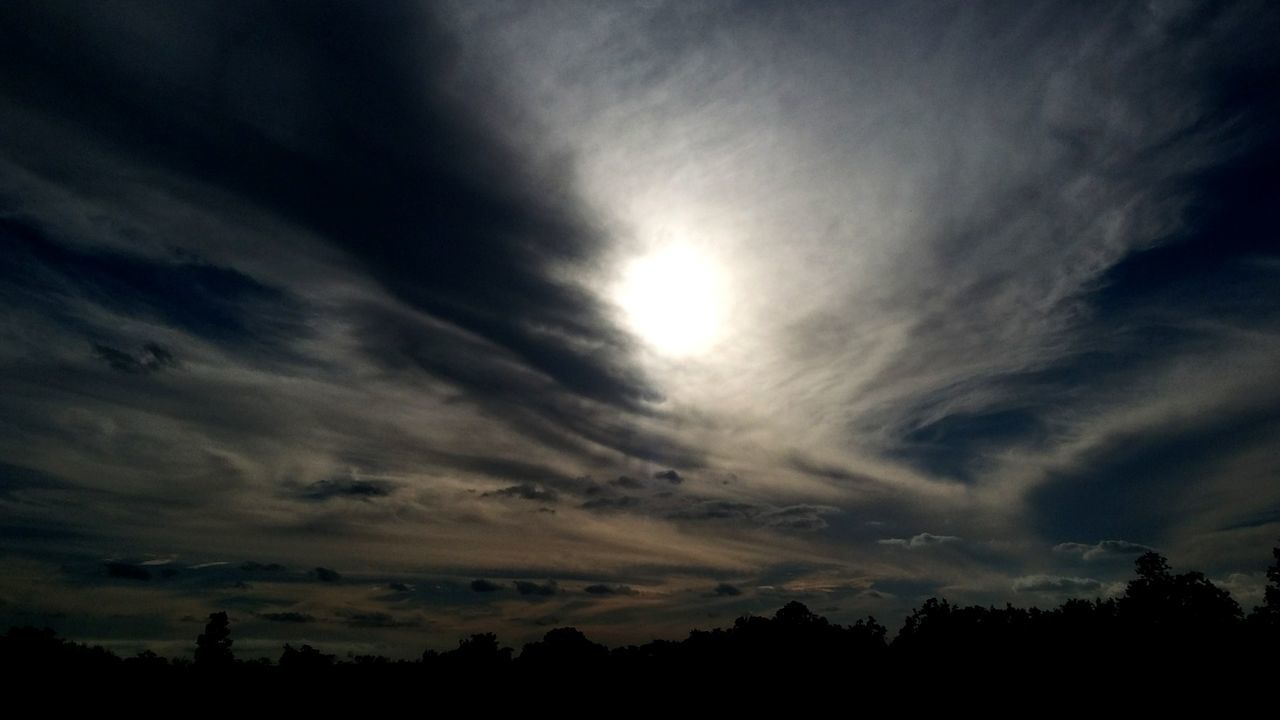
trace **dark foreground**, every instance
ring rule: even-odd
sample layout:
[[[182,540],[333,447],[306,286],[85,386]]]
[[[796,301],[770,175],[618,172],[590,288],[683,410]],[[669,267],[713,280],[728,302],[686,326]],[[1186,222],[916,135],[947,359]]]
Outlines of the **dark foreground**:
[[[1246,615],[1233,598],[1197,572],[1174,574],[1161,556],[1149,552],[1136,561],[1137,574],[1118,599],[1071,600],[1051,610],[952,605],[932,598],[911,614],[890,643],[887,628],[871,618],[846,626],[831,623],[794,601],[768,617],[741,617],[729,629],[695,630],[683,641],[660,641],[611,649],[595,643],[573,628],[557,628],[515,654],[492,634],[471,635],[448,652],[426,651],[418,661],[392,661],[372,655],[341,659],[309,646],[285,646],[277,663],[236,661],[227,614],[214,613],[196,643],[194,658],[167,659],[148,652],[129,658],[59,638],[53,630],[16,626],[0,639],[0,670],[12,689],[57,681],[63,688],[110,688],[103,700],[144,699],[176,694],[222,703],[230,692],[243,700],[283,690],[307,705],[364,698],[372,703],[392,698],[477,703],[476,707],[608,699],[613,708],[649,706],[673,697],[697,697],[700,702],[742,707],[756,699],[792,696],[799,702],[835,692],[844,703],[893,702],[904,705],[978,701],[1008,702],[1036,691],[1038,701],[1064,712],[1080,697],[1121,690],[1129,701],[1143,699],[1167,707],[1185,702],[1230,704],[1241,697],[1271,692],[1280,680],[1280,550],[1275,549],[1264,604]]]

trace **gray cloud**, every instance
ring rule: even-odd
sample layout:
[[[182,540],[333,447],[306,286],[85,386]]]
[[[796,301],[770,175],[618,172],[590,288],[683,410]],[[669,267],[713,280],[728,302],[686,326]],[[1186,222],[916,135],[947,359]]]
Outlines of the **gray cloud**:
[[[665,480],[673,484],[679,484],[683,482],[683,478],[678,472],[673,469],[656,472],[653,474],[654,479]]]
[[[157,343],[145,343],[140,353],[134,355],[100,343],[94,343],[94,352],[113,369],[128,373],[143,374],[152,373],[177,366],[177,360],[170,351]]]
[[[815,531],[824,529],[829,525],[823,516],[839,513],[840,509],[833,506],[807,504],[778,507],[742,502],[719,500],[700,500],[680,508],[668,514],[671,519],[701,521],[742,521],[782,530],[801,531]]]
[[[641,500],[632,496],[622,496],[614,498],[610,497],[596,498],[587,501],[581,504],[581,507],[588,510],[606,512],[614,512],[636,507],[641,505]]]
[[[732,597],[741,595],[742,591],[736,586],[726,583],[721,583],[711,590],[711,596],[724,597]]]
[[[290,611],[280,612],[258,613],[257,617],[273,622],[288,623],[312,623],[316,621],[315,617],[310,614]]]
[[[483,493],[484,497],[513,497],[530,500],[555,503],[558,499],[558,493],[551,489],[541,487],[531,483],[520,483],[522,484],[507,487],[497,491]]]
[[[486,593],[497,592],[504,587],[500,584],[494,583],[485,579],[475,579],[469,584],[472,591],[480,593]]]
[[[397,486],[392,482],[373,480],[362,480],[351,478],[340,478],[329,480],[321,480],[310,484],[299,490],[298,496],[307,500],[321,502],[336,498],[344,498],[364,500],[389,496],[394,492]]]
[[[146,568],[130,563],[113,561],[105,564],[106,570],[108,576],[114,578],[143,581],[149,581],[151,578],[151,572]]]
[[[557,584],[553,579],[544,584],[528,581],[517,580],[513,583],[519,595],[528,596],[548,596],[557,594],[558,590]]]
[[[245,561],[239,566],[241,570],[248,572],[269,572],[274,573],[283,572],[287,569],[282,565],[278,563],[263,563],[256,561]]]
[[[335,583],[341,581],[341,574],[332,569],[321,567],[316,567],[309,573],[312,577],[321,582],[328,583]]]
[[[636,593],[631,587],[625,585],[592,584],[583,588],[584,592],[594,595],[601,595],[605,596],[612,595],[631,595]]]
[[[416,627],[421,623],[415,619],[402,619],[385,612],[375,611],[364,611],[349,609],[340,609],[335,613],[342,623],[352,627],[361,628],[393,628]]]
[[[642,481],[625,475],[618,477],[610,482],[610,484],[621,488],[625,490],[637,490],[644,489],[645,485]]]
[[[1056,552],[1071,555],[1076,555],[1085,560],[1093,560],[1117,557],[1130,557],[1154,550],[1147,546],[1123,540],[1104,540],[1092,545],[1072,542],[1055,545],[1053,549]]]
[[[759,514],[755,519],[763,525],[787,530],[814,531],[826,528],[828,524],[823,515],[839,513],[840,509],[832,506],[816,505],[795,505],[767,511]]]
[[[923,532],[908,539],[898,538],[891,538],[881,539],[877,541],[879,545],[896,546],[911,549],[917,549],[958,542],[960,538],[955,536],[943,535],[936,535],[927,532]]]
[[[1017,592],[1035,592],[1065,594],[1098,592],[1104,587],[1100,581],[1092,578],[1070,577],[1038,574],[1017,578],[1013,583],[1013,589]]]

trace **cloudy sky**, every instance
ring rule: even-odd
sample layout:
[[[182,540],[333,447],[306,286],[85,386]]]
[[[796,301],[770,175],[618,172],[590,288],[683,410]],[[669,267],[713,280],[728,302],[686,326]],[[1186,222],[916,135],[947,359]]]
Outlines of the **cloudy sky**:
[[[1113,593],[1146,547],[1224,584],[1247,609],[1259,601],[1270,549],[1280,536],[1280,248],[1275,207],[1280,197],[1280,14],[1272,3],[724,2],[36,2],[0,3],[0,626],[47,623],[71,638],[186,653],[209,611],[228,609],[240,656],[277,655],[283,641],[406,657],[487,630],[513,646],[568,624],[609,645],[671,636],[798,600],[839,623],[872,614],[894,629],[921,599],[1042,606]]]

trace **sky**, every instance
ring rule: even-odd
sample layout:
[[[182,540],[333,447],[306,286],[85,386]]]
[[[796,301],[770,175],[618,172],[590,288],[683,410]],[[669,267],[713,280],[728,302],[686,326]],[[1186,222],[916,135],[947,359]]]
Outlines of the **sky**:
[[[1248,609],[1260,602],[1270,550],[1280,539],[1280,250],[1276,211],[1280,193],[1280,10],[1269,2],[228,2],[39,2],[0,3],[0,627],[33,624],[125,652],[188,653],[209,612],[228,610],[239,657],[277,656],[283,642],[407,658],[489,630],[514,647],[564,625],[610,645],[673,638],[798,600],[838,623],[873,615],[894,630],[921,600],[1046,606],[1121,592],[1137,555],[1154,548],[1180,570],[1202,570]]]

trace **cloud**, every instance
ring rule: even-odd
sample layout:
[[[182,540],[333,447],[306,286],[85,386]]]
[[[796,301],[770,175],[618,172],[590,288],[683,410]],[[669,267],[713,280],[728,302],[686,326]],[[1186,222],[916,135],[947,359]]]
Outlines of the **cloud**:
[[[712,596],[721,597],[733,597],[741,595],[742,591],[736,586],[726,583],[720,583],[712,589],[711,594]]]
[[[125,373],[142,374],[154,373],[169,368],[177,367],[177,361],[171,352],[157,343],[146,343],[140,353],[136,355],[130,354],[100,343],[95,343],[94,348],[96,355],[114,369]]]
[[[1063,594],[1073,594],[1095,592],[1100,591],[1103,587],[1103,583],[1093,578],[1070,577],[1038,574],[1017,578],[1013,583],[1014,592],[1033,592]]]
[[[750,503],[721,500],[699,501],[694,504],[671,513],[670,517],[674,519],[689,520],[707,520],[752,519],[762,511],[761,507]]]
[[[310,573],[313,577],[321,582],[328,583],[335,583],[341,581],[341,575],[336,571],[328,568],[320,567],[315,567]]]
[[[276,563],[263,563],[255,561],[245,561],[239,566],[242,571],[249,572],[283,572],[287,569],[283,565]]]
[[[633,490],[643,489],[645,485],[643,482],[634,478],[623,475],[625,476],[620,476],[610,482],[610,484],[624,489]]]
[[[309,614],[291,611],[281,612],[258,613],[257,617],[273,622],[288,623],[312,623],[316,621],[315,617]]]
[[[825,529],[829,525],[822,516],[841,512],[840,508],[824,505],[794,505],[763,512],[756,516],[756,520],[763,525],[780,529],[802,531],[815,531]]]
[[[1154,550],[1148,546],[1123,540],[1104,540],[1092,545],[1072,542],[1056,544],[1052,550],[1059,553],[1078,556],[1087,561],[1139,555]]]
[[[656,472],[653,474],[654,479],[666,480],[672,484],[680,484],[683,482],[683,478],[678,472],[673,469]]]
[[[299,300],[281,289],[267,285],[235,269],[193,260],[172,258],[160,259],[109,249],[68,246],[54,240],[36,224],[9,217],[0,217],[0,284],[28,291],[24,299],[39,297],[40,310],[67,313],[76,301],[89,301],[120,315],[158,322],[209,340],[246,348],[246,342],[277,349],[282,339],[306,335]],[[93,347],[98,357],[114,369],[127,373],[146,374],[177,366],[171,350],[157,343],[147,342],[137,355],[98,342]]]
[[[727,500],[697,500],[691,504],[668,513],[667,517],[678,520],[697,521],[740,521],[785,531],[812,532],[827,528],[828,524],[823,516],[840,513],[840,509],[834,506],[802,504],[779,507]]]
[[[402,582],[391,582],[387,584],[387,588],[395,592],[404,593],[413,592],[413,586]]]
[[[892,546],[904,547],[910,549],[917,549],[958,542],[962,538],[946,535],[935,535],[927,532],[923,532],[908,539],[896,538],[889,538],[878,540],[878,544]]]
[[[348,609],[341,609],[336,612],[336,616],[341,619],[343,623],[351,627],[364,628],[393,628],[416,627],[421,623],[415,619],[400,619],[386,612],[374,611],[364,611]]]
[[[147,581],[151,579],[151,572],[145,568],[135,564],[113,561],[105,563],[106,570],[108,577],[132,580]]]
[[[483,493],[482,497],[512,497],[543,502],[556,502],[558,498],[558,493],[551,489],[541,487],[532,483],[522,483],[495,491]]]
[[[636,593],[630,586],[622,585],[595,584],[584,587],[584,592],[594,595],[631,595]]]
[[[532,595],[537,596],[548,596],[557,594],[558,590],[557,584],[553,579],[544,584],[540,584],[529,581],[515,580],[513,584],[520,595],[528,596]]]
[[[593,261],[602,244],[572,197],[569,178],[522,155],[516,126],[495,129],[484,114],[495,110],[449,90],[457,75],[456,51],[429,10],[409,3],[374,12],[358,6],[304,4],[282,8],[201,6],[199,34],[179,12],[161,7],[146,10],[155,31],[128,41],[119,30],[135,19],[92,16],[44,35],[44,45],[6,42],[4,65],[18,73],[10,98],[39,78],[46,112],[76,120],[81,129],[110,134],[121,153],[254,202],[324,238],[401,302],[494,343],[572,392],[608,403],[629,404],[653,394],[624,356],[627,339],[609,323],[603,302],[561,279],[554,269]],[[56,14],[36,8],[11,8],[5,21],[28,27],[56,26]],[[190,51],[200,40],[236,51],[237,64]],[[221,286],[214,277],[208,282],[171,281],[165,291],[198,294]],[[188,81],[173,83],[161,103],[155,95],[160,70]],[[242,20],[264,31],[246,42],[233,29]],[[210,304],[169,299],[168,308],[207,308]],[[99,88],[92,98],[72,89],[83,82]],[[351,152],[353,142],[373,155]],[[288,52],[275,38],[290,37]],[[336,128],[358,128],[354,138]],[[222,82],[205,80],[229,72]],[[142,52],[148,62],[132,62]]]
[[[500,584],[494,583],[486,579],[475,579],[470,584],[471,591],[482,593],[486,593],[497,592],[504,587]]]
[[[316,481],[301,489],[297,495],[303,499],[318,502],[322,502],[336,498],[346,498],[364,500],[389,496],[395,491],[397,485],[391,482],[375,480],[359,480],[351,478],[336,479]]]
[[[587,510],[607,512],[614,511],[619,511],[639,506],[641,503],[640,499],[630,496],[623,496],[615,498],[594,498],[583,503],[579,506]]]

